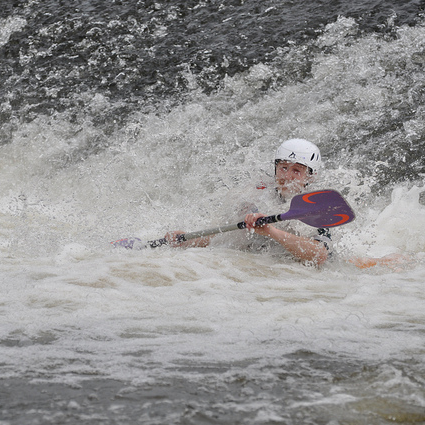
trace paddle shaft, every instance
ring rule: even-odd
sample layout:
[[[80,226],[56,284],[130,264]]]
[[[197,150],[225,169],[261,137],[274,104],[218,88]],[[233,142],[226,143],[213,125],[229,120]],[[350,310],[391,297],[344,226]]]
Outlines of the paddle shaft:
[[[176,238],[178,242],[183,242],[198,238],[212,235],[246,228],[246,223],[242,221],[236,224],[223,225],[213,228],[192,232],[182,234],[178,234]],[[273,215],[269,216],[261,217],[255,221],[255,226],[259,227],[267,224],[274,223],[280,221],[280,215]],[[146,242],[150,247],[155,248],[164,245],[168,244],[168,240],[165,238],[161,238],[159,239]]]
[[[310,226],[318,228],[326,228],[338,226],[351,222],[356,217],[351,208],[339,193],[333,190],[328,189],[294,196],[291,202],[289,211],[281,214],[261,217],[256,220],[255,226],[260,227],[263,225],[280,221],[297,219]],[[216,234],[246,228],[247,226],[245,222],[241,222],[236,224],[224,225],[214,228],[189,233],[177,234],[176,239],[177,242],[183,242]],[[115,246],[120,246],[130,249],[136,248],[141,249],[148,247],[157,248],[170,242],[165,238],[149,241],[144,243],[138,238],[124,239],[111,243]]]

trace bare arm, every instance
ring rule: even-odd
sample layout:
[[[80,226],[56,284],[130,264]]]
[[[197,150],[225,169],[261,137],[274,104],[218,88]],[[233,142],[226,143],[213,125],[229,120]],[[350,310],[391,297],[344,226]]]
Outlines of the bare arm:
[[[377,266],[386,266],[396,271],[400,271],[406,265],[412,262],[412,258],[406,255],[394,253],[384,256],[380,258],[366,257],[358,257],[347,260],[358,268],[363,269],[372,267]]]
[[[184,248],[193,247],[206,247],[209,245],[212,235],[189,240],[188,241],[180,242],[177,240],[177,236],[185,233],[182,231],[173,231],[175,232],[170,232],[165,235],[169,245],[173,247],[180,247]]]
[[[328,251],[322,243],[311,238],[300,236],[278,229],[272,225],[266,225],[259,227],[255,227],[255,221],[259,218],[265,216],[262,214],[249,214],[245,217],[245,221],[247,224],[247,229],[253,229],[258,234],[269,237],[275,240],[280,244],[295,257],[303,261],[310,261],[319,266],[323,264],[328,257]]]

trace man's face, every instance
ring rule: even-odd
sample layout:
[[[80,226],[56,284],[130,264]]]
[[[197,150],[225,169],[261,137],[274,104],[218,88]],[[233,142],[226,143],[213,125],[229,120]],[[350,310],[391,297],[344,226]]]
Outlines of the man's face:
[[[284,197],[290,195],[294,195],[302,192],[307,184],[311,181],[311,175],[307,167],[301,164],[287,161],[279,161],[276,166],[276,174],[275,179],[278,192]]]

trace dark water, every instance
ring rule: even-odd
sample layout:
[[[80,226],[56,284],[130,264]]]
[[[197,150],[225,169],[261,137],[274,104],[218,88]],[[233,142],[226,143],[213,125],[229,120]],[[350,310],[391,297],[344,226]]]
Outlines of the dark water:
[[[102,424],[188,424],[326,424],[341,423],[377,425],[390,423],[413,424],[423,423],[425,416],[424,410],[412,403],[403,403],[391,394],[379,394],[372,388],[389,367],[411,379],[415,379],[415,371],[402,364],[368,364],[320,356],[307,352],[296,352],[286,358],[281,359],[281,364],[262,368],[260,377],[250,376],[249,364],[215,364],[176,366],[175,371],[190,374],[184,378],[179,376],[164,378],[151,383],[136,386],[121,381],[89,378],[76,385],[67,385],[56,383],[30,383],[24,379],[0,380],[0,418],[9,424],[33,423],[54,424],[75,424],[79,423]],[[309,377],[309,395],[295,384],[304,375]],[[336,400],[330,401],[335,395],[337,386],[341,391],[340,407]],[[324,400],[316,404],[314,394],[321,394]],[[366,381],[369,385],[363,386]]]
[[[11,109],[0,116],[3,123],[15,116],[21,120],[31,120],[37,114],[84,108],[84,102],[76,95],[89,91],[101,92],[119,104],[113,109],[114,119],[124,119],[129,111],[154,105],[160,100],[175,101],[188,91],[187,71],[193,74],[202,90],[208,93],[218,88],[224,76],[244,72],[257,63],[272,63],[281,53],[280,49],[289,49],[294,43],[307,45],[304,54],[291,63],[283,64],[275,81],[266,81],[263,88],[308,78],[313,53],[308,41],[317,37],[328,23],[335,22],[338,16],[354,17],[359,25],[358,37],[373,31],[384,37],[391,37],[397,25],[416,25],[423,8],[423,2],[415,0],[401,2],[377,1],[260,1],[96,1],[48,1],[28,3],[7,1],[0,17],[21,16],[27,20],[27,26],[11,36],[8,43],[0,49],[2,86],[0,97],[10,99]]]
[[[416,0],[392,2],[388,1],[235,1],[72,1],[52,1],[32,2],[8,0],[2,4],[1,18],[20,17],[28,22],[20,30],[12,33],[7,43],[0,47],[0,126],[0,144],[10,143],[21,122],[30,122],[41,115],[52,116],[63,112],[69,121],[77,124],[89,120],[98,128],[98,134],[76,158],[83,158],[109,147],[108,137],[127,121],[133,112],[167,111],[196,91],[210,94],[220,89],[224,78],[246,72],[255,64],[268,64],[274,68],[273,76],[264,79],[253,95],[254,99],[280,87],[309,80],[314,56],[321,53],[332,54],[336,46],[318,47],[314,42],[327,24],[335,22],[339,15],[356,19],[357,30],[349,36],[352,40],[373,33],[386,40],[397,40],[396,29],[402,26],[414,26],[421,20],[424,12],[424,2]],[[354,127],[343,130],[332,143],[369,156],[373,162],[381,160],[383,155],[390,165],[379,172],[377,187],[405,179],[416,180],[424,171],[423,164],[418,160],[423,148],[423,134],[400,141],[404,123],[417,117],[419,106],[425,102],[425,83],[413,78],[423,69],[423,50],[418,50],[413,58],[400,58],[398,63],[388,63],[382,58],[382,66],[387,74],[394,73],[400,77],[400,86],[392,88],[395,92],[390,111],[382,111],[380,118],[373,123],[358,122]],[[110,102],[100,112],[91,110],[88,99],[96,93],[102,94]],[[379,146],[389,138],[391,144],[384,149],[370,149],[370,145]],[[402,172],[394,173],[391,167],[402,164]],[[335,152],[326,152],[331,160]],[[410,87],[412,96],[405,95]]]

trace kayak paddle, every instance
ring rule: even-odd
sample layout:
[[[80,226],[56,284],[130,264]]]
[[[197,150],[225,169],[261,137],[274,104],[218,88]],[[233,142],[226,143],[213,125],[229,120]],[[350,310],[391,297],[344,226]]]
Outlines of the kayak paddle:
[[[322,190],[294,196],[291,201],[290,208],[286,213],[262,217],[257,220],[255,225],[260,226],[280,221],[297,219],[306,224],[318,228],[326,228],[339,226],[350,222],[355,219],[355,215],[351,208],[339,192],[332,190]],[[246,222],[240,222],[236,224],[224,225],[209,229],[177,235],[177,241],[182,242],[210,235],[246,228]],[[129,249],[143,249],[149,247],[154,248],[168,244],[167,238],[161,238],[143,243],[141,239],[136,237],[123,239],[110,243],[115,247],[123,247]]]

